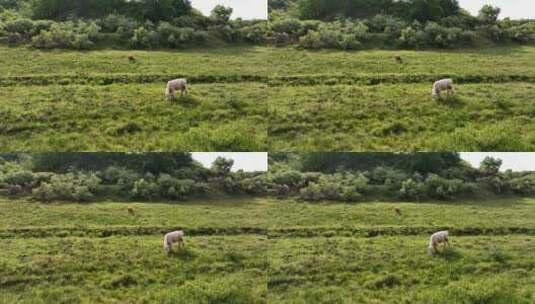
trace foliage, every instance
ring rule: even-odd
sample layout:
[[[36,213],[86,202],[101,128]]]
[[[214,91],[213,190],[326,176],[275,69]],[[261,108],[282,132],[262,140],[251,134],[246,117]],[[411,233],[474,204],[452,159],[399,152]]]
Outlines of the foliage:
[[[43,49],[62,48],[70,48],[82,50],[90,49],[93,45],[97,38],[100,28],[97,24],[93,22],[89,23],[81,22],[76,23],[70,22],[64,23],[53,23],[48,30],[42,29],[37,36],[32,37],[32,46]]]
[[[86,202],[92,200],[96,193],[101,180],[95,174],[75,173],[69,173],[65,174],[51,175],[49,182],[42,182],[38,187],[33,190],[33,196],[40,201],[49,202],[55,200],[82,202]]]
[[[217,157],[215,161],[212,163],[212,167],[211,168],[214,173],[219,176],[224,176],[229,174],[234,164],[234,160],[232,159],[227,159],[223,157]]]
[[[222,5],[216,5],[213,9],[211,13],[211,17],[214,21],[216,23],[220,24],[224,24],[228,22],[234,10],[230,7],[226,7]]]

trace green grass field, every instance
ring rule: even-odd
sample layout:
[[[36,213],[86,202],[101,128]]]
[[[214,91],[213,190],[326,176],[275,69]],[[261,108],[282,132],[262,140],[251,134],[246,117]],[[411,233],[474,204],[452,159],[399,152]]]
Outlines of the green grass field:
[[[161,84],[114,84],[106,86],[76,85],[58,86],[60,85],[22,87],[16,86],[2,88],[1,98],[5,101],[0,113],[0,146],[9,151],[227,151],[231,150],[244,151],[265,151],[267,138],[265,85],[257,83],[245,83],[243,84],[209,84],[198,85],[191,89],[190,96],[170,101],[165,100],[164,95],[165,86]]]
[[[356,86],[346,85],[324,86],[278,87],[271,91],[269,102],[272,108],[269,129],[270,147],[276,151],[322,151],[323,147],[336,151],[529,151],[535,150],[535,138],[532,133],[535,129],[535,106],[530,102],[535,96],[535,83],[516,82],[495,84],[465,84],[457,86],[457,94],[455,98],[434,101],[431,97],[431,86],[427,84],[382,84],[375,86]]]
[[[155,303],[492,303],[532,303],[535,299],[535,200],[515,198],[444,203],[434,202],[411,203],[381,202],[355,204],[329,203],[307,204],[293,201],[242,197],[220,200],[202,200],[180,203],[134,203],[102,202],[89,204],[39,203],[23,200],[0,200],[0,235],[3,245],[0,256],[0,303]],[[429,233],[445,227],[451,230],[451,248],[433,257],[426,252]],[[166,256],[161,247],[163,232],[183,228],[187,234],[185,250]],[[127,207],[134,207],[135,215],[128,215]],[[403,211],[399,218],[394,211],[395,206]]]
[[[57,50],[44,52],[21,47],[17,48],[0,47],[0,143],[4,151],[129,151],[134,150],[153,151],[172,150],[201,151],[318,151],[392,151],[427,150],[484,151],[535,150],[533,108],[530,102],[534,98],[535,68],[531,63],[535,57],[535,47],[507,47],[450,51],[306,51],[289,48],[251,47],[242,46],[210,49],[142,51],[101,50],[88,52],[62,51]],[[452,77],[459,83],[457,99],[439,102],[430,99],[432,81],[442,77]],[[166,80],[175,77],[188,77],[191,85],[191,97],[173,102],[165,101],[163,95]],[[133,65],[127,62],[128,54],[134,54],[139,61]],[[406,61],[397,65],[392,58],[399,53]]]

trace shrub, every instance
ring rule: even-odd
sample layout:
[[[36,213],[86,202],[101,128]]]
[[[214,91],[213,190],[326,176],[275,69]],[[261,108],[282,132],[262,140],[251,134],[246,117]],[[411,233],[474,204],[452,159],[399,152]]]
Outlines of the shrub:
[[[512,191],[519,194],[524,195],[530,195],[535,194],[535,174],[530,174],[520,177],[512,178],[509,182],[509,186]]]
[[[263,42],[266,40],[267,30],[267,26],[263,23],[259,23],[251,26],[247,26],[242,28],[241,27],[240,34],[243,40],[249,42],[254,43],[258,43]]]
[[[299,33],[302,29],[302,25],[300,21],[297,19],[291,18],[287,18],[285,19],[281,19],[273,21],[270,25],[271,30],[272,30],[277,33],[286,33],[290,35],[294,35]]]
[[[303,178],[301,173],[297,171],[291,170],[287,170],[289,171],[283,171],[275,172],[275,173],[271,175],[271,179],[275,184],[282,185],[286,185],[290,187],[296,187],[303,184]]]
[[[362,41],[368,38],[368,28],[364,23],[347,21],[342,22],[338,21],[337,22],[327,23],[322,23],[317,30],[309,30],[304,36],[300,37],[300,46],[310,49],[330,48],[347,49],[356,49],[361,47],[361,41]]]
[[[159,196],[159,190],[158,185],[154,182],[143,178],[134,182],[133,188],[131,192],[132,196],[138,198],[142,199],[151,200]]]
[[[99,25],[102,29],[103,32],[110,33],[114,33],[119,32],[122,28],[123,30],[128,30],[131,32],[139,25],[135,20],[122,15],[111,14],[106,17],[100,20]]]
[[[36,199],[47,202],[54,200],[64,200],[82,202],[86,202],[93,199],[101,180],[94,174],[88,174],[80,173],[76,174],[72,173],[66,174],[59,174],[51,176],[49,182],[42,182],[41,185],[33,190],[33,195]]]
[[[18,171],[13,171],[8,173],[4,175],[3,180],[3,181],[9,185],[17,185],[24,188],[30,188],[34,185],[35,181],[35,177],[33,173],[33,172],[25,170],[22,170]]]
[[[307,201],[318,201],[322,199],[323,199],[323,197],[320,185],[319,185],[315,183],[310,183],[308,186],[300,190],[300,198]]]
[[[144,27],[139,27],[133,31],[133,35],[130,40],[131,46],[135,48],[152,48],[157,47],[160,43],[160,38],[159,33],[153,30],[149,30]]]
[[[27,35],[31,33],[34,27],[33,21],[29,19],[28,19],[20,18],[22,19],[17,19],[6,21],[3,26],[5,31],[9,33],[17,33],[21,35]]]
[[[420,182],[415,181],[411,178],[408,179],[404,181],[403,181],[401,186],[400,193],[400,197],[403,199],[414,200],[418,200],[418,201],[426,196],[426,188],[424,184]]]
[[[88,49],[92,47],[97,37],[100,30],[100,27],[93,22],[87,23],[81,21],[77,23],[69,22],[52,24],[48,30],[41,30],[40,33],[32,38],[32,46],[45,49],[58,48]]]
[[[157,181],[157,185],[159,189],[159,193],[160,197],[181,200],[185,198],[189,195],[193,193],[195,181],[191,180],[179,180],[174,178],[167,174],[163,174],[158,177]]]
[[[311,201],[328,200],[337,201],[341,200],[343,201],[352,202],[360,200],[362,196],[361,192],[366,186],[368,182],[367,178],[360,174],[359,175],[347,174],[335,174],[333,175],[324,175],[316,182],[311,182],[305,187],[300,190],[300,198],[304,200]]]
[[[432,198],[439,199],[451,199],[457,195],[463,193],[463,183],[461,180],[453,179],[446,179],[439,176],[435,174],[430,174],[426,179],[424,183],[426,188],[427,195]]]
[[[121,190],[131,190],[135,182],[140,178],[139,174],[132,170],[127,169],[123,167],[112,166],[105,168],[105,170],[101,172],[101,177],[104,183],[108,184],[117,185],[119,186]]]
[[[271,189],[275,188],[273,184],[263,175],[259,175],[254,177],[244,178],[240,180],[240,187],[244,193],[253,194],[264,194],[268,193]]]

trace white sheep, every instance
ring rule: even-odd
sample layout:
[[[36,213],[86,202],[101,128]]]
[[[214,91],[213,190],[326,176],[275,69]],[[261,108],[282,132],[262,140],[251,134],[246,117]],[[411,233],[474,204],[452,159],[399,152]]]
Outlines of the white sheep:
[[[173,243],[177,243],[179,248],[184,246],[184,232],[181,230],[178,231],[170,232],[165,235],[164,238],[163,245],[165,252],[169,252],[172,248]]]
[[[439,98],[441,97],[441,93],[442,91],[446,91],[449,97],[450,93],[454,94],[455,93],[452,79],[441,79],[443,80],[436,81],[433,86],[432,93],[433,98]]]
[[[175,96],[176,91],[180,91],[182,97],[185,93],[186,95],[188,94],[187,81],[186,79],[176,79],[168,82],[167,85],[165,93],[167,99],[174,98]]]
[[[437,248],[440,243],[444,244],[444,246],[448,245],[449,246],[448,238],[449,236],[449,232],[447,231],[440,231],[431,235],[429,242],[428,250],[430,254],[433,254],[437,252]]]

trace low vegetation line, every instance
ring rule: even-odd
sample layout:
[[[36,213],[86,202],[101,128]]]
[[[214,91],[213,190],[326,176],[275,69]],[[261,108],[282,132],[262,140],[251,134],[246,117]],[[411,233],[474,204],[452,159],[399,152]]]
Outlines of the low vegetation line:
[[[289,228],[281,228],[271,229],[251,227],[222,228],[202,227],[191,228],[174,226],[170,227],[158,226],[136,227],[127,227],[86,228],[80,227],[41,227],[6,229],[0,230],[0,239],[21,238],[66,237],[90,237],[103,238],[113,236],[141,236],[162,235],[173,230],[185,230],[189,236],[227,236],[250,235],[264,235],[270,238],[296,238],[319,237],[357,237],[366,238],[382,236],[402,236],[427,235],[440,230],[449,230],[451,234],[458,236],[512,235],[535,235],[535,227],[530,228],[520,227],[483,227],[446,227],[422,226],[400,227],[345,228],[319,227]]]
[[[170,231],[177,230],[185,230],[189,236],[218,236],[223,235],[227,236],[234,235],[267,235],[267,229],[250,227],[226,228],[201,227],[191,228],[183,227],[151,226],[137,227],[133,226],[131,227],[116,227],[94,228],[72,227],[40,227],[24,228],[6,229],[0,230],[0,239],[17,238],[66,237],[101,237],[137,235],[137,236],[162,235]]]
[[[192,76],[173,74],[118,74],[96,75],[62,75],[53,74],[49,75],[37,75],[15,76],[0,77],[0,87],[17,86],[24,86],[71,85],[99,85],[126,84],[155,83],[160,82],[165,83],[171,79],[180,78],[186,78],[192,83],[202,84],[217,83],[231,83],[254,82],[268,82],[268,77],[256,75],[198,75]]]
[[[274,87],[281,86],[310,86],[319,85],[354,84],[363,85],[425,83],[430,83],[442,78],[453,78],[456,83],[462,84],[524,82],[535,83],[535,75],[503,74],[496,75],[466,74],[461,75],[451,74],[420,74],[384,74],[334,75],[330,74],[312,75],[278,76],[273,77],[257,75],[197,75],[193,76],[170,74],[118,74],[96,75],[36,75],[0,77],[0,87],[19,86],[75,85],[102,85],[121,84],[166,83],[169,79],[180,78],[187,78],[190,83],[195,84],[226,83],[260,82]]]
[[[494,75],[468,74],[459,75],[455,74],[401,74],[351,75],[310,75],[288,76],[280,76],[272,78],[269,84],[272,86],[304,86],[325,85],[348,84],[368,85],[414,83],[432,83],[438,79],[451,78],[457,83],[463,84],[492,83],[525,82],[535,82],[535,75],[508,75],[504,74]]]
[[[409,227],[384,227],[362,228],[331,228],[327,227],[315,228],[287,228],[270,230],[268,238],[284,238],[331,237],[366,237],[364,238],[383,236],[401,236],[428,235],[440,230],[449,230],[452,235],[461,236],[474,236],[497,235],[510,235],[514,234],[523,235],[535,235],[535,227],[530,228],[520,227],[464,227],[424,226],[413,226]]]

